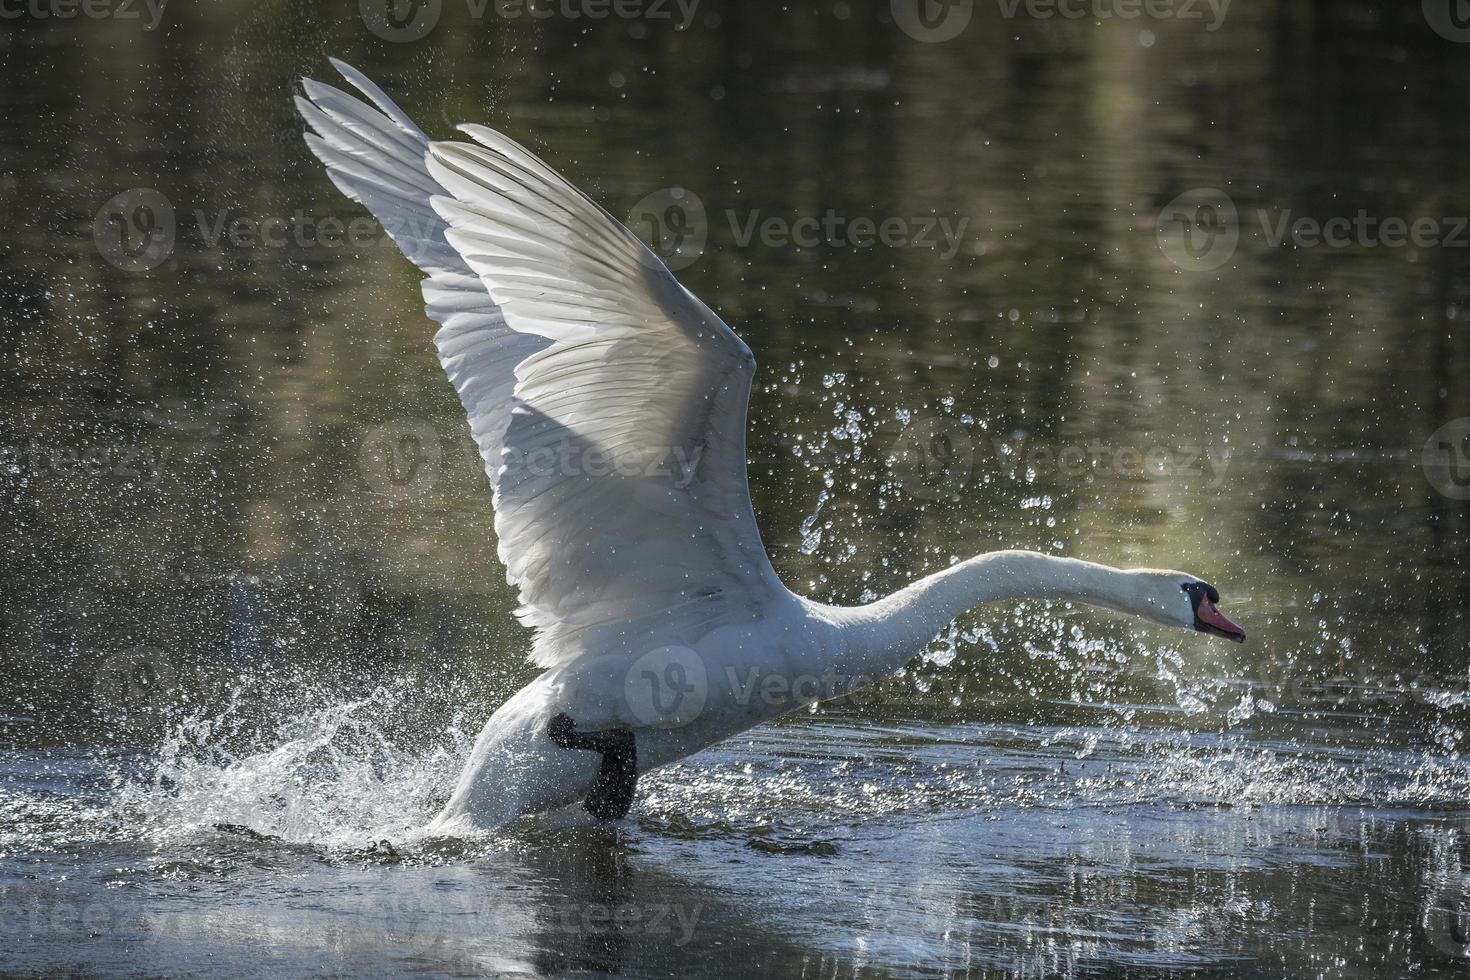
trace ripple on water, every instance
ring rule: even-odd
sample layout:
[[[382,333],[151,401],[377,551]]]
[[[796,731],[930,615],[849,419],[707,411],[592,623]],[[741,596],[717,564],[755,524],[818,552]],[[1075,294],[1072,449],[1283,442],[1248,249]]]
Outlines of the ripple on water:
[[[131,943],[149,942],[163,960],[188,973],[194,948],[270,948],[295,950],[303,968],[373,957],[427,957],[447,970],[520,970],[576,939],[605,953],[607,936],[581,925],[585,910],[618,909],[651,917],[669,908],[720,918],[719,936],[775,931],[796,937],[789,962],[864,963],[903,973],[905,964],[1030,964],[1065,974],[1092,960],[1175,969],[1230,962],[1245,935],[1290,939],[1303,911],[1272,883],[1277,868],[1348,904],[1366,873],[1364,838],[1413,824],[1429,835],[1371,845],[1393,856],[1394,873],[1435,879],[1379,881],[1382,890],[1438,896],[1430,910],[1454,907],[1460,839],[1446,823],[1470,795],[1470,770],[1453,756],[1391,749],[1325,732],[1320,743],[1269,739],[1263,732],[1187,733],[1151,727],[871,724],[833,713],[763,728],[645,778],[633,820],[617,828],[597,826],[574,808],[477,841],[415,840],[411,832],[435,812],[434,791],[456,776],[471,739],[450,734],[405,748],[372,727],[382,695],[305,712],[253,746],[205,750],[202,732],[175,731],[156,755],[9,753],[0,785],[0,884],[58,944],[85,920]],[[632,941],[619,956],[657,948]]]

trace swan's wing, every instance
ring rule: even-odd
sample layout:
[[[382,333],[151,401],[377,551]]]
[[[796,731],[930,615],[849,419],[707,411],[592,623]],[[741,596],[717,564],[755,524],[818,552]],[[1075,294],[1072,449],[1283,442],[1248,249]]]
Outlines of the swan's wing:
[[[330,179],[345,195],[367,207],[406,256],[428,275],[422,285],[428,315],[442,325],[434,339],[442,364],[461,397],[482,456],[493,469],[498,463],[512,405],[515,364],[549,345],[547,339],[511,329],[480,280],[444,237],[448,226],[429,204],[432,196],[445,193],[426,169],[429,138],[372,81],[341,61],[332,59],[334,67],[372,102],[373,106],[332,86],[303,78],[304,97],[295,99],[300,112],[313,131],[304,135],[309,148],[326,166]]]
[[[328,85],[306,80],[298,106],[313,131],[306,140],[342,193],[368,207],[408,258],[423,270],[428,315],[443,324],[435,339],[441,361],[460,396],[495,488],[500,554],[522,596],[521,620],[539,629],[533,661],[548,666],[627,643],[686,640],[715,625],[756,619],[765,600],[782,592],[757,533],[745,480],[744,413],[755,362],[744,344],[611,217],[516,144],[487,130],[469,130],[485,147],[443,143],[428,163],[429,139],[375,84],[336,59],[332,63],[373,105]],[[430,202],[438,196],[438,209],[466,226],[456,233]]]
[[[521,620],[539,630],[533,661],[547,667],[588,654],[626,652],[690,640],[719,625],[754,621],[783,590],[758,535],[746,479],[745,435],[747,400],[756,362],[747,347],[716,315],[677,282],[656,256],[614,218],[521,146],[486,127],[463,126],[476,143],[431,143],[427,169],[448,194],[432,202],[451,227],[446,237],[485,285],[511,328],[552,342],[516,366],[515,409],[504,439],[503,465],[491,467],[500,555],[522,597]]]

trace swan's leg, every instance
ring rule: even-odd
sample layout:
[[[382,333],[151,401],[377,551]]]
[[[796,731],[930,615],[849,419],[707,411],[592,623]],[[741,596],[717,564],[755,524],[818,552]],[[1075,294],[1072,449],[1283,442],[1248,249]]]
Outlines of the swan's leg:
[[[548,723],[548,735],[554,743],[563,748],[599,752],[602,756],[601,766],[584,803],[585,809],[598,819],[607,821],[620,819],[627,814],[632,804],[637,778],[635,737],[630,729],[622,728],[599,732],[582,733],[577,731],[575,722],[566,713],[559,713]]]

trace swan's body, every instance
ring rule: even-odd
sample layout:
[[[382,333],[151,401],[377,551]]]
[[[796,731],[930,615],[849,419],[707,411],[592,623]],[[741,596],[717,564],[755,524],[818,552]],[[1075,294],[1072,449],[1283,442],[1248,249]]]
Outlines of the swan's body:
[[[346,65],[333,64],[380,109],[308,79],[299,107],[315,132],[307,140],[341,190],[370,208],[409,258],[423,269],[428,314],[443,325],[434,343],[465,408],[493,484],[499,553],[522,597],[521,621],[537,629],[531,660],[548,670],[503,705],[486,723],[452,798],[428,830],[452,835],[497,827],[519,816],[586,799],[595,814],[625,813],[637,773],[673,762],[719,740],[825,697],[838,696],[901,668],[946,624],[973,606],[1008,598],[1063,597],[1238,639],[1245,634],[1217,612],[1215,590],[1186,573],[1120,569],[1026,552],[998,552],[956,565],[866,607],[836,608],[795,596],[777,578],[759,537],[745,479],[745,410],[755,362],[747,346],[622,225],[522,147],[484,127],[460,127],[478,144],[432,143],[375,85]]]

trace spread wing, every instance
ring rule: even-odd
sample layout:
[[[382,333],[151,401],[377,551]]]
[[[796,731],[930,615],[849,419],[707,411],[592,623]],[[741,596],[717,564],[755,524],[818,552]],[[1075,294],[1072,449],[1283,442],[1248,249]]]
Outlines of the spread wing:
[[[296,106],[313,131],[304,135],[309,148],[326,166],[329,177],[342,193],[367,207],[407,257],[427,275],[422,284],[427,314],[442,326],[433,339],[443,367],[459,393],[482,456],[492,471],[500,459],[502,438],[509,423],[513,397],[515,364],[549,345],[545,338],[512,330],[478,277],[446,240],[447,224],[432,208],[430,198],[444,192],[427,170],[428,137],[373,82],[340,60],[331,59],[337,70],[372,102],[373,106],[332,86],[303,78],[304,97],[297,96]]]
[[[538,630],[532,661],[550,667],[579,657],[691,642],[717,626],[758,620],[770,603],[786,595],[759,539],[746,480],[744,424],[754,361],[749,349],[626,228],[523,147],[484,126],[460,127],[476,143],[431,143],[368,81],[340,64],[344,74],[380,107],[380,114],[330,87],[308,83],[307,102],[329,126],[302,107],[319,138],[312,144],[340,188],[380,216],[404,213],[419,223],[428,204],[437,222],[393,238],[425,272],[429,313],[444,324],[435,342],[460,395],[493,483],[499,554],[521,596],[520,620]]]

